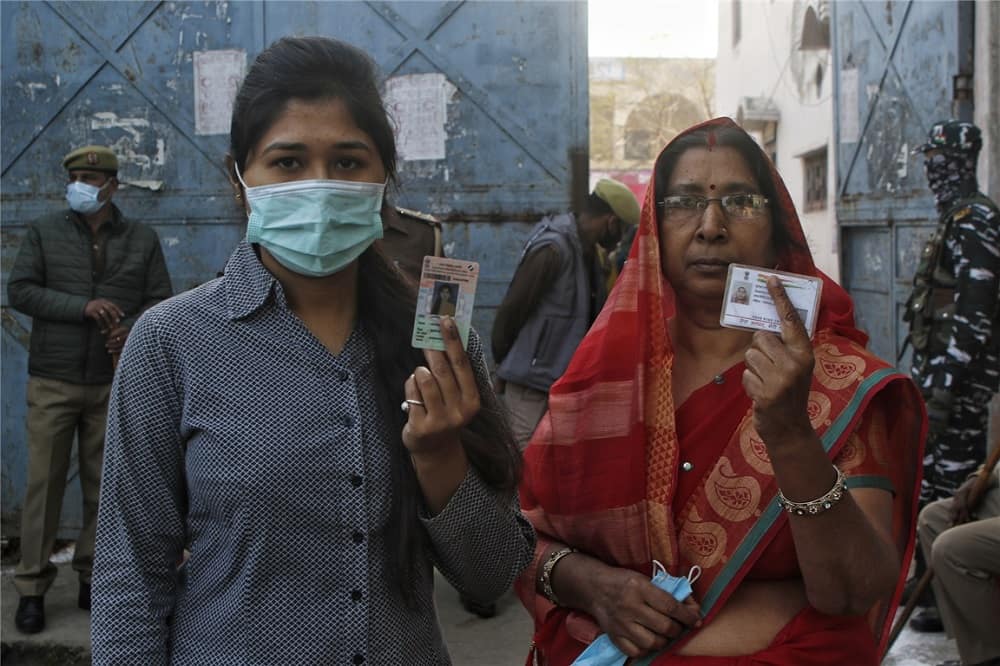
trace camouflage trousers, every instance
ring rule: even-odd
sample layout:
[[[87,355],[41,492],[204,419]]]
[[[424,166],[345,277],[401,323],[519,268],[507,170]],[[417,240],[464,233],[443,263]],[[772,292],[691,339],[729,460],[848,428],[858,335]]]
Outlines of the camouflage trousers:
[[[927,439],[923,463],[924,473],[921,490],[920,505],[924,506],[935,500],[951,497],[955,491],[985,460],[987,452],[989,402],[997,391],[1000,378],[998,361],[995,355],[987,354],[977,372],[966,376],[953,394],[952,409],[947,428],[938,436]]]

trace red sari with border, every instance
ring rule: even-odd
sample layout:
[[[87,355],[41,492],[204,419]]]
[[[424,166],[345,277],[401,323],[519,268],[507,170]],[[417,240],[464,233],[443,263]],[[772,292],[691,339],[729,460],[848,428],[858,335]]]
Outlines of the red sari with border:
[[[696,393],[675,413],[671,385],[673,354],[666,326],[675,308],[674,292],[661,271],[653,185],[649,184],[631,256],[605,306],[562,376],[550,390],[549,407],[526,451],[520,505],[539,535],[535,559],[517,582],[518,594],[536,622],[529,661],[554,665],[569,664],[601,631],[587,614],[555,606],[534,591],[542,555],[554,544],[567,544],[609,563],[649,574],[655,558],[674,575],[684,575],[696,563],[703,571],[693,588],[708,626],[737,587],[771,547],[786,554],[779,564],[797,571],[790,539],[787,517],[777,504],[777,487],[766,450],[752,425],[750,402],[740,387],[721,396]],[[921,457],[927,422],[923,405],[912,381],[866,350],[867,336],[855,327],[851,300],[843,289],[817,269],[807,249],[791,249],[778,259],[780,269],[823,278],[823,287],[814,350],[816,364],[809,399],[809,417],[829,456],[849,475],[848,487],[881,487],[893,492],[893,535],[900,557],[902,573],[891,596],[879,601],[863,619],[829,617],[807,607],[780,632],[767,650],[740,658],[682,657],[671,654],[691,633],[644,663],[707,665],[879,663],[912,552]],[[772,165],[777,201],[772,202],[775,224],[783,224],[799,248],[808,247],[788,192]],[[707,401],[718,417],[701,423],[695,434],[678,430],[678,414]],[[718,118],[690,129],[737,127],[729,118]],[[704,461],[681,479],[681,459]],[[739,382],[740,366],[725,372]]]

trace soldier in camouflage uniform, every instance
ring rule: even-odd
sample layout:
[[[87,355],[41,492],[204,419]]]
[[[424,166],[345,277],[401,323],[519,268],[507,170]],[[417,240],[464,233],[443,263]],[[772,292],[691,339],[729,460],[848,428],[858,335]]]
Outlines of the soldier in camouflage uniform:
[[[930,423],[925,458],[921,505],[950,496],[986,457],[988,405],[1000,382],[1000,321],[1000,214],[995,203],[977,190],[976,162],[982,143],[980,129],[968,122],[949,121],[936,123],[930,131],[929,141],[918,149],[923,152],[926,175],[940,214],[939,226],[924,249],[905,316],[910,325],[909,339],[913,347],[912,375],[926,399]]]

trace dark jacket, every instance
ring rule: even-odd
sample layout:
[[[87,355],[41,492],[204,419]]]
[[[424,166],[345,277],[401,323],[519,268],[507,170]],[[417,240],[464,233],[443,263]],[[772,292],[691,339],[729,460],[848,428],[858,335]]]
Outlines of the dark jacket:
[[[91,247],[96,239],[85,222],[74,212],[67,210],[42,217],[30,225],[22,241],[8,281],[8,293],[11,306],[32,317],[29,362],[29,375],[80,384],[105,384],[111,381],[113,374],[111,358],[105,347],[105,338],[94,321],[84,318],[85,305],[92,299],[105,298],[117,304],[126,314],[122,324],[129,328],[143,311],[172,294],[170,281],[157,234],[152,228],[126,219],[115,206],[104,250],[103,272],[93,265]]]
[[[574,216],[567,214],[543,219],[533,230],[522,254],[521,261],[531,252],[548,245],[555,247],[561,260],[558,274],[550,284],[537,285],[536,289],[544,294],[517,335],[515,341],[498,366],[497,375],[503,380],[547,392],[553,382],[562,375],[578,345],[590,327],[592,309],[591,282]]]

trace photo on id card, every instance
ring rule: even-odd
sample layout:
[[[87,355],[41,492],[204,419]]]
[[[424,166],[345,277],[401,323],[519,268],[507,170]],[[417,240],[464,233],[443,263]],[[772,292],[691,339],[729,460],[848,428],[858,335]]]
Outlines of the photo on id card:
[[[458,328],[463,346],[467,348],[479,269],[479,264],[471,261],[427,256],[423,260],[414,325],[411,342],[413,347],[444,351],[445,347],[441,333],[440,322],[442,317],[449,316],[453,317]]]
[[[781,321],[767,287],[767,278],[773,274],[780,280],[793,306],[797,311],[810,337],[814,334],[818,316],[818,310],[822,288],[821,278],[739,264],[730,264],[727,277],[722,311],[720,315],[720,324],[727,327],[754,330],[763,330],[781,334]]]

